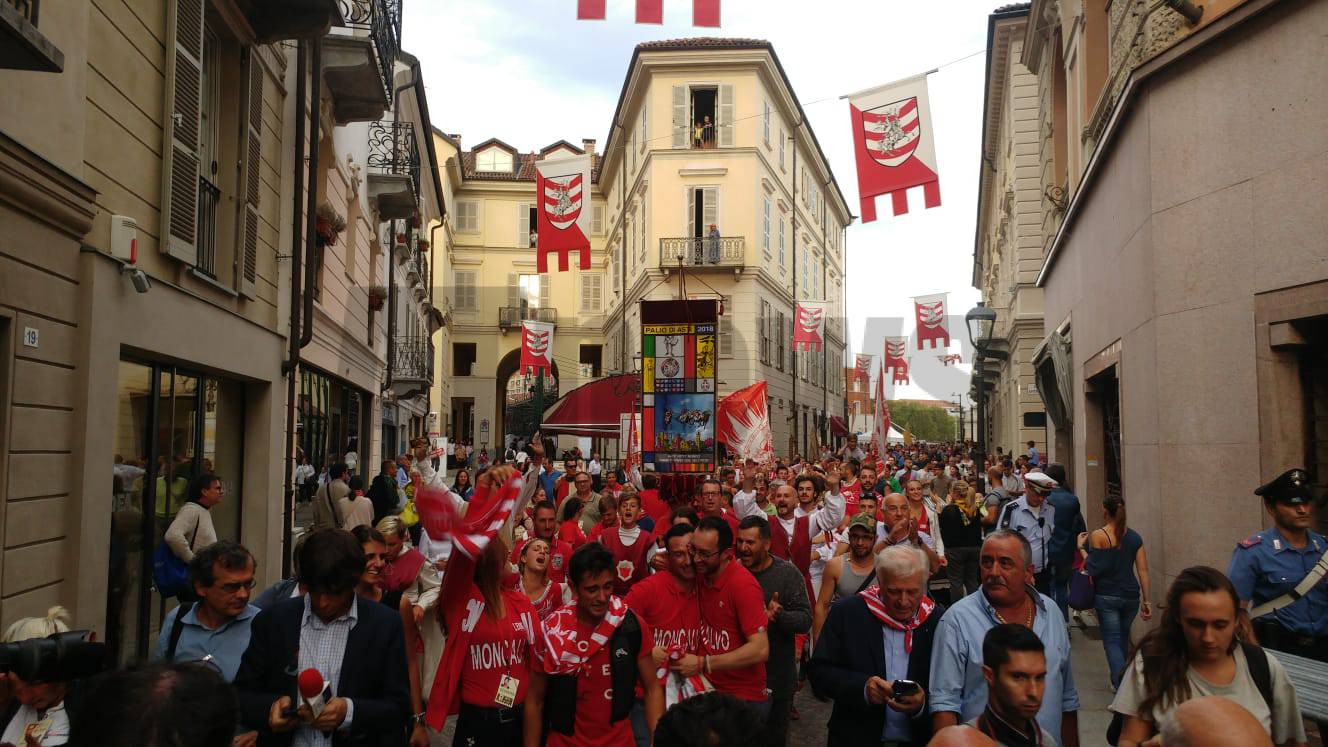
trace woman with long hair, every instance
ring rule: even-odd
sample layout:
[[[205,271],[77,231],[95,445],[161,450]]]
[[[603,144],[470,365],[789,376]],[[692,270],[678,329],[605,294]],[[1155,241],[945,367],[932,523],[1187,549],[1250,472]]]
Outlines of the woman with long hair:
[[[1202,565],[1184,569],[1169,589],[1159,627],[1144,636],[1109,708],[1124,718],[1118,743],[1120,747],[1139,747],[1170,724],[1179,705],[1194,698],[1219,695],[1240,705],[1256,718],[1278,746],[1307,744],[1296,693],[1281,663],[1268,652],[1237,639],[1237,617],[1242,613],[1236,590],[1228,578],[1218,570]]]
[[[469,470],[465,468],[457,469],[454,483],[451,490],[458,495],[465,501],[469,501],[473,495],[474,489]]]
[[[388,558],[387,541],[380,531],[366,525],[359,525],[350,530],[364,551],[366,564],[356,589],[357,595],[366,599],[381,603],[394,610],[399,610],[402,597],[401,590],[389,591],[384,589],[384,577],[383,573]]]
[[[979,557],[982,540],[982,520],[981,509],[975,492],[964,480],[956,480],[950,484],[950,501],[939,511],[938,522],[947,561],[946,570],[950,585],[951,603],[979,589]]]
[[[1130,631],[1136,613],[1146,621],[1152,618],[1151,590],[1146,553],[1142,537],[1127,526],[1125,501],[1119,496],[1108,495],[1103,500],[1103,526],[1090,533],[1082,533],[1077,541],[1085,558],[1085,572],[1093,578],[1095,591],[1094,608],[1101,627],[1102,640],[1107,659],[1112,688],[1118,687],[1125,667],[1130,646]]]
[[[549,579],[548,568],[550,553],[549,543],[543,539],[533,538],[521,545],[517,560],[518,572],[514,585],[515,589],[524,593],[534,608],[541,621],[569,600],[564,598],[567,587],[563,584]]]

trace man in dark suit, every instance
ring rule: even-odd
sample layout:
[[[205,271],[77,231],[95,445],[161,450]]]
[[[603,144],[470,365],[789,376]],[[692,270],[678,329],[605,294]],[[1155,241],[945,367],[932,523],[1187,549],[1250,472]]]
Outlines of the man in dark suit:
[[[382,604],[357,597],[354,591],[367,563],[362,548],[349,531],[323,528],[310,534],[298,551],[298,580],[306,594],[271,606],[254,618],[249,642],[234,683],[240,698],[242,724],[259,731],[258,744],[303,747],[338,747],[354,745],[396,746],[406,744],[406,727],[410,717],[410,699],[403,631],[399,616]],[[317,670],[330,688],[330,697],[317,715],[298,697],[296,675],[308,669]]]
[[[834,700],[827,744],[926,745],[931,735],[930,720],[925,707],[933,637],[943,610],[925,594],[929,566],[926,556],[914,548],[900,545],[884,548],[876,557],[877,584],[853,596],[838,600],[831,608],[816,644],[809,670],[809,678],[816,695]],[[895,686],[905,680],[918,684],[916,689]]]

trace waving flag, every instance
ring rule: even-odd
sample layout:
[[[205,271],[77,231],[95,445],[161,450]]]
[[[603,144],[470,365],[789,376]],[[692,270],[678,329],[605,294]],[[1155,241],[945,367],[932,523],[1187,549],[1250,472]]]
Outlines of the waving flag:
[[[902,367],[906,367],[904,356],[907,350],[907,337],[885,337],[883,367],[888,371],[895,371]]]
[[[716,427],[716,438],[727,445],[730,454],[736,455],[742,459],[752,459],[758,463],[766,463],[774,458],[772,435],[768,413],[767,382],[761,381],[737,391],[719,400]]]
[[[908,212],[907,189],[918,186],[924,187],[924,203],[927,208],[940,206],[939,178],[937,174],[933,132],[929,108],[926,74],[849,95],[862,219],[864,223],[876,220],[875,197],[885,194],[891,194],[894,216]]]
[[[522,343],[520,359],[520,368],[523,373],[538,373],[542,370],[552,372],[553,336],[554,325],[550,323],[531,321],[522,321]]]
[[[693,0],[693,25],[703,27],[720,27],[720,0]],[[636,23],[663,24],[663,0],[636,0]],[[577,18],[581,20],[604,20],[606,16],[606,0],[577,0]]]
[[[856,354],[855,364],[854,379],[869,383],[870,381],[870,367],[872,356],[865,354]]]
[[[929,341],[933,350],[937,347],[948,348],[950,341],[950,335],[945,327],[946,305],[947,294],[942,293],[926,296],[914,297],[916,322],[917,324],[915,336],[918,350],[923,350],[923,341]]]
[[[825,326],[825,319],[828,303],[824,301],[798,301],[795,310],[794,336],[792,341],[794,349],[799,349],[803,351],[821,351],[823,347]]]
[[[584,155],[567,158],[547,159],[536,162],[538,211],[537,222],[537,272],[549,273],[548,255],[557,253],[559,271],[569,271],[569,251],[579,251],[579,269],[586,270],[590,268],[591,211],[587,203],[591,182],[591,156]]]
[[[886,371],[883,363],[877,381],[875,395],[875,432],[873,438],[874,446],[878,453],[883,453],[888,445],[888,437],[891,425],[889,409],[885,396],[885,387],[884,383]]]

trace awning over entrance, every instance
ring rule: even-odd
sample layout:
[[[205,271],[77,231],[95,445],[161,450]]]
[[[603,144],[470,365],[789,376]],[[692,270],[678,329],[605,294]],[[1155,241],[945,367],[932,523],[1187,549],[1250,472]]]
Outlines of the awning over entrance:
[[[838,416],[831,415],[829,419],[830,431],[831,437],[846,437],[850,435],[850,431],[844,419]]]
[[[541,429],[545,433],[557,433],[587,437],[620,438],[620,415],[632,412],[640,389],[640,374],[624,374],[603,378],[581,386],[567,393],[544,412]]]

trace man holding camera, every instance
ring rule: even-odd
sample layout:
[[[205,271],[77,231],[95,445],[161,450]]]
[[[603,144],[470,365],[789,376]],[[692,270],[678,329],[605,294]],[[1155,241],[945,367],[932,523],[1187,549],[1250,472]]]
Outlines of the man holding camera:
[[[831,607],[813,653],[809,675],[815,694],[834,700],[827,744],[926,745],[932,728],[925,708],[934,635],[942,608],[925,595],[929,569],[927,557],[917,548],[898,545],[887,547],[876,556],[875,570],[878,583],[852,596],[840,600]]]

